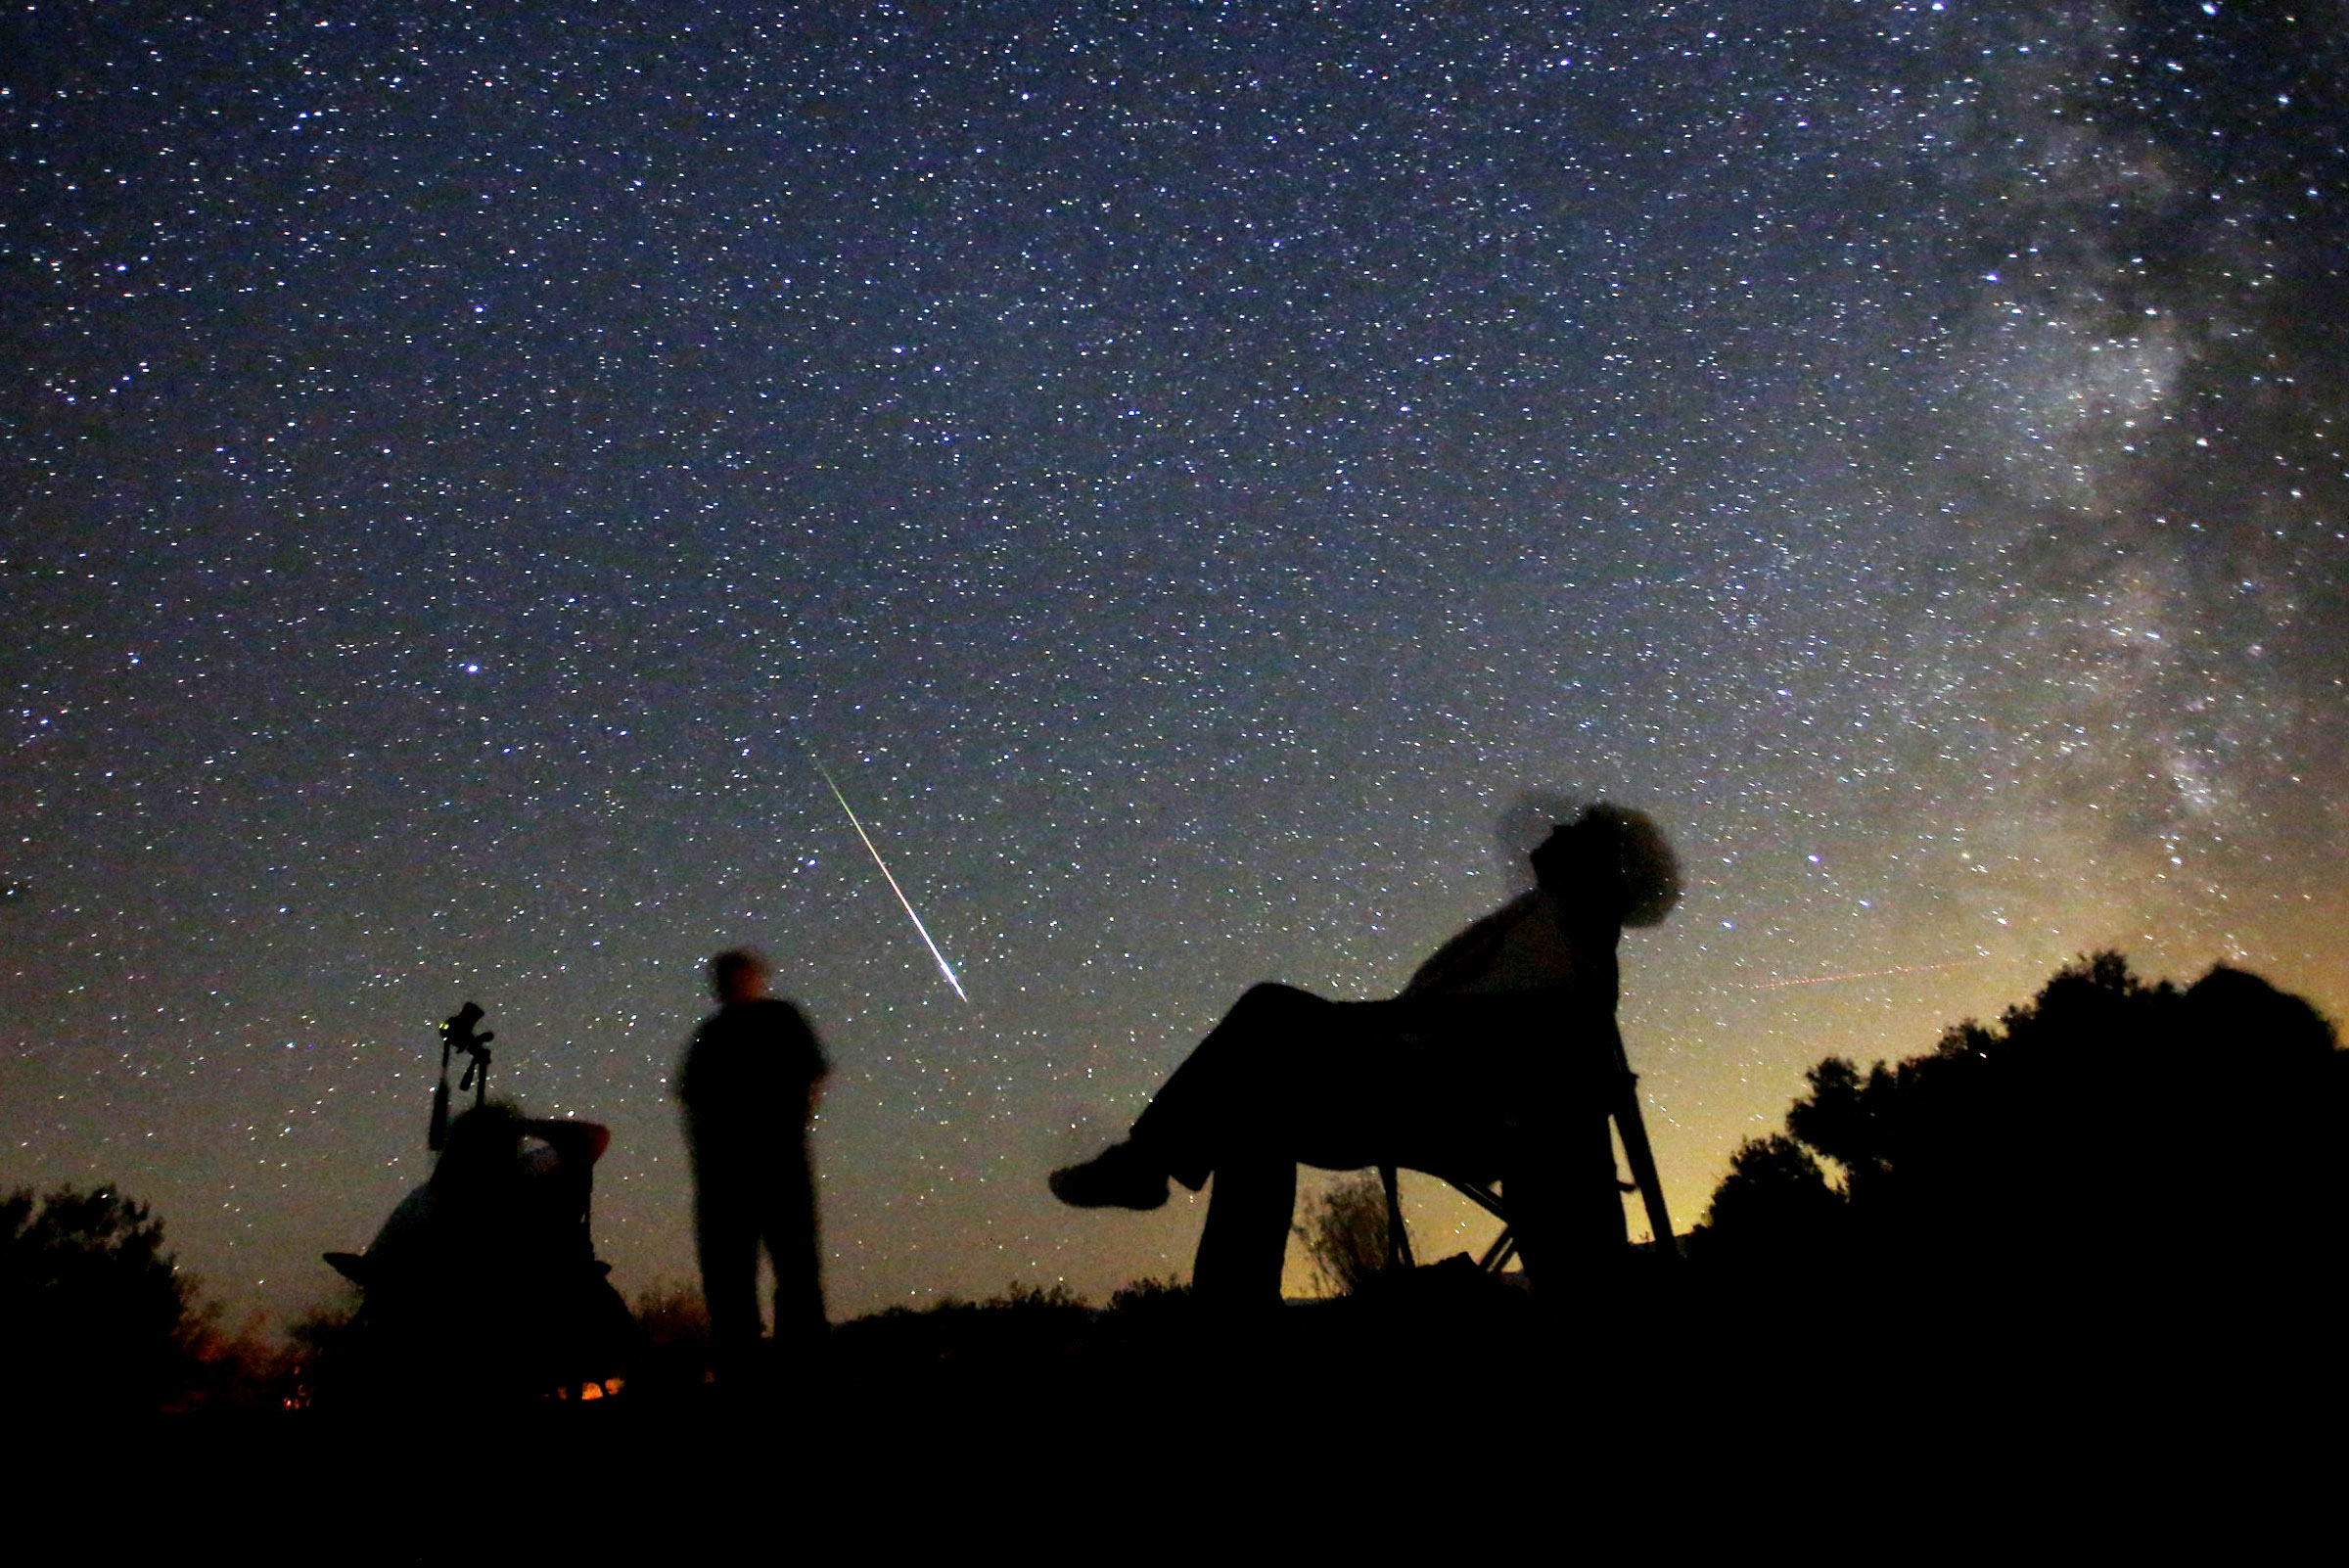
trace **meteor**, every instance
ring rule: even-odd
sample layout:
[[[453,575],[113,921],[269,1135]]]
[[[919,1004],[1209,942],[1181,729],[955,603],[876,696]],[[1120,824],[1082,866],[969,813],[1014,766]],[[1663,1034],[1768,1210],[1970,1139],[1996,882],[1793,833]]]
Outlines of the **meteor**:
[[[967,1004],[968,997],[953,971],[933,940],[828,769],[810,751],[809,759],[841,806],[849,820],[937,964],[944,978],[958,997]]]
[[[1864,972],[1845,973],[1794,979],[1757,985],[1751,989],[1765,991],[1875,978],[1927,973],[1987,962],[1987,958],[1976,957],[1932,964],[1895,967]]]

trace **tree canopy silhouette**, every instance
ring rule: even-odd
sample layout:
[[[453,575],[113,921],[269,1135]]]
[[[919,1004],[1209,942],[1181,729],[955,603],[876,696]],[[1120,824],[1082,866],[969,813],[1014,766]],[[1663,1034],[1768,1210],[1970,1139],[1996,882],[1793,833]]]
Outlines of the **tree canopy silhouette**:
[[[1841,1057],[1819,1062],[1778,1134],[1741,1146],[1713,1199],[1702,1246],[1716,1258],[1818,1267],[1839,1263],[1946,1281],[2107,1287],[2150,1286],[2203,1296],[2251,1278],[2311,1268],[2344,1212],[2342,1145],[2349,1081],[2332,1026],[2309,1004],[2243,971],[2219,966],[2190,988],[2142,982],[2118,953],[2104,952],[2058,970],[2028,1006],[2009,1009],[1993,1028],[1969,1020],[1949,1031],[1932,1053],[1864,1073]]]
[[[38,1199],[26,1189],[0,1200],[0,1345],[11,1365],[11,1396],[39,1408],[116,1413],[158,1410],[191,1384],[200,1323],[192,1310],[195,1290],[164,1247],[163,1225],[147,1208],[105,1186],[92,1190],[61,1189]]]

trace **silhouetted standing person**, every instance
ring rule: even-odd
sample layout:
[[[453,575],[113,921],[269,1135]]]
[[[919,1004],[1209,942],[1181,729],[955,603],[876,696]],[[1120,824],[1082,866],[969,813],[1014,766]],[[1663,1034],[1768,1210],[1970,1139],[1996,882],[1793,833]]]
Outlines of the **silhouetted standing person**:
[[[758,1256],[763,1244],[774,1273],[774,1334],[778,1357],[792,1360],[814,1350],[826,1328],[817,1247],[817,1213],[806,1135],[829,1066],[810,1027],[793,1003],[766,995],[769,968],[760,953],[738,948],[714,957],[708,972],[720,1008],[701,1025],[684,1055],[676,1081],[694,1175],[696,1235],[716,1371],[721,1381],[738,1381],[755,1366],[760,1328],[757,1289]]]

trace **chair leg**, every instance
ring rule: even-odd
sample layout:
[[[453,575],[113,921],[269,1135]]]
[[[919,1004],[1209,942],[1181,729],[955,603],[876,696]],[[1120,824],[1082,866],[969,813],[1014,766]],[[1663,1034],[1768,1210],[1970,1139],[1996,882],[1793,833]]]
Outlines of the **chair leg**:
[[[1389,1268],[1415,1267],[1400,1203],[1398,1172],[1394,1165],[1382,1165],[1378,1168],[1386,1202],[1387,1229],[1387,1265]]]
[[[1479,1263],[1480,1271],[1489,1274],[1496,1274],[1501,1271],[1516,1254],[1515,1233],[1504,1224],[1504,1228],[1488,1249]]]

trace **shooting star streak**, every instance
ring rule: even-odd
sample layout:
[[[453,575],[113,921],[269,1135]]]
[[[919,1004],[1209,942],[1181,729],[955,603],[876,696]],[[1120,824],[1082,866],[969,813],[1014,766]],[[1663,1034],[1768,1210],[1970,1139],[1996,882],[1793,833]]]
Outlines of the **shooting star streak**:
[[[836,782],[822,762],[810,754],[810,760],[843,808],[852,826],[914,926],[947,983],[957,996],[967,1004],[969,999],[953,971],[933,940]]]
[[[1765,991],[1858,980],[1927,973],[1988,962],[1988,958],[1977,957],[1918,966],[1901,966],[1870,971],[1837,974],[1787,980],[1758,985],[1751,989]]]

